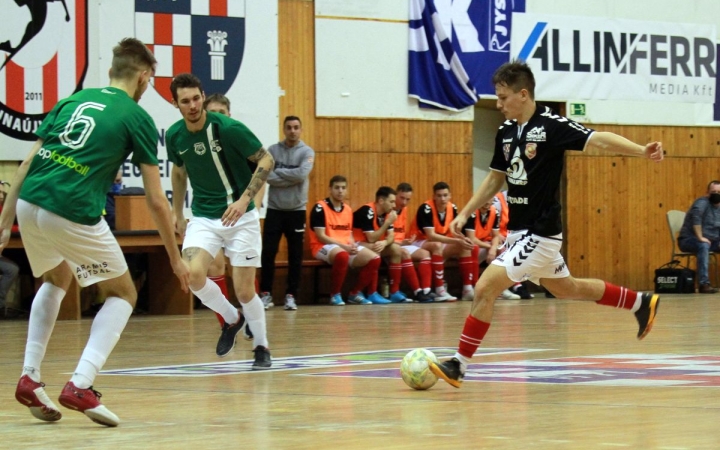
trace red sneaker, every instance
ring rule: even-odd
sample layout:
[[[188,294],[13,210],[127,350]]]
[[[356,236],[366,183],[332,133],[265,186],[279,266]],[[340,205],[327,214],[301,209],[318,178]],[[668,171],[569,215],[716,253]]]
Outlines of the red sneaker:
[[[99,424],[111,427],[115,427],[120,423],[119,418],[102,404],[100,403],[99,399],[102,395],[91,387],[87,389],[81,389],[76,387],[72,382],[68,382],[63,389],[59,398],[60,404],[66,407],[83,413],[93,421]]]
[[[34,381],[27,375],[23,375],[20,379],[16,388],[15,397],[17,401],[29,408],[32,415],[38,419],[45,421],[56,421],[61,419],[62,415],[58,408],[50,399],[44,390],[44,383]]]

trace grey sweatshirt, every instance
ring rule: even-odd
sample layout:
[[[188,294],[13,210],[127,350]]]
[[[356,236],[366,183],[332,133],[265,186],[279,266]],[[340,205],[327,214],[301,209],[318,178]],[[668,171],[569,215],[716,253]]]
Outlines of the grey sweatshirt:
[[[301,140],[293,147],[287,147],[284,140],[272,145],[268,149],[275,160],[275,168],[269,175],[267,181],[269,186],[268,201],[268,208],[277,210],[292,211],[305,210],[308,199],[309,175],[313,167],[315,152]]]

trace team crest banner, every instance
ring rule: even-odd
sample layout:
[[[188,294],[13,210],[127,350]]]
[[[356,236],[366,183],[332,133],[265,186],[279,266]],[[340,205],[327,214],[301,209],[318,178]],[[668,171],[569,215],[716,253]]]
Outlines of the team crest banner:
[[[173,102],[169,87],[174,75],[184,72],[192,72],[202,80],[204,91],[209,94],[214,93],[226,94],[236,79],[242,62],[245,44],[245,0],[222,0],[216,1],[184,0],[163,1],[135,0],[135,36],[146,44],[153,52],[159,64],[152,85],[159,94],[168,101]]]
[[[88,66],[88,39],[87,0],[38,0],[40,1],[10,2],[3,8],[3,23],[0,35],[0,133],[17,140],[28,141],[37,139],[34,133],[47,114],[57,102],[82,88]]]

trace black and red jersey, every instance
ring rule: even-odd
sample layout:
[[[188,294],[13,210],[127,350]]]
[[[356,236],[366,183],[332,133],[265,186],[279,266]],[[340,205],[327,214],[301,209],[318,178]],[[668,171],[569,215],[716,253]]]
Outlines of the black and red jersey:
[[[548,107],[538,104],[535,112],[528,122],[522,126],[515,121],[505,121],[497,132],[494,153],[490,168],[505,173],[508,186],[507,201],[509,208],[508,230],[519,230],[526,229],[540,236],[553,236],[562,232],[561,207],[559,200],[559,190],[564,161],[564,151],[569,150],[584,150],[586,144],[593,131],[576,122],[557,114]]]

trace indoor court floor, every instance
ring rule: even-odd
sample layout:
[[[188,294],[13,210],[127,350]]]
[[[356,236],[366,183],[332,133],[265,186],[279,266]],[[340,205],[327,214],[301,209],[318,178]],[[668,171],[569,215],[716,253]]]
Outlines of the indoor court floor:
[[[61,407],[63,418],[55,423],[39,422],[13,396],[21,368],[28,322],[21,320],[1,320],[0,389],[0,448],[115,449],[247,448],[252,449],[373,449],[377,448],[440,449],[719,449],[720,437],[720,295],[664,295],[653,331],[642,341],[636,341],[637,324],[630,312],[583,302],[549,299],[537,294],[534,300],[496,302],[494,323],[468,371],[461,390],[440,381],[428,391],[414,391],[405,385],[399,375],[400,360],[408,350],[420,347],[431,348],[441,359],[453,355],[470,303],[373,305],[336,307],[302,305],[293,313],[276,306],[267,312],[269,336],[274,363],[272,371],[251,371],[251,346],[240,337],[228,358],[217,358],[214,351],[219,331],[214,315],[206,309],[192,316],[133,316],[96,383],[104,404],[122,419],[119,428],[98,426],[81,414]],[[55,400],[74,369],[88,335],[91,319],[57,322],[42,371],[47,393]]]

